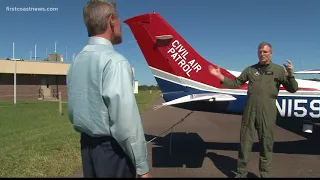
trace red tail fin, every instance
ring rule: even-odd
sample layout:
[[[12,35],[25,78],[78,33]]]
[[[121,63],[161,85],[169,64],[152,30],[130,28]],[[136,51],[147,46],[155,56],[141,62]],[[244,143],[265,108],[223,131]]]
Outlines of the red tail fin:
[[[209,62],[202,57],[178,34],[159,14],[153,13],[149,14],[144,14],[130,18],[124,21],[130,28],[148,64],[153,71],[154,76],[166,79],[170,76],[169,80],[174,81],[179,84],[187,85],[195,85],[194,81],[204,84],[219,88],[223,88],[220,83],[220,81],[209,73],[208,67],[210,64],[216,67],[215,65]],[[235,77],[225,69],[221,68],[221,73],[225,76],[231,78]]]

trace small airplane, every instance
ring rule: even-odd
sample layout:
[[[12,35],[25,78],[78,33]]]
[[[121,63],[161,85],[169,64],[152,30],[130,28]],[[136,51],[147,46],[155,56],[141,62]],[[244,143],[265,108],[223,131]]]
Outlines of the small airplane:
[[[124,21],[130,28],[160,88],[163,98],[166,102],[157,108],[164,106],[172,106],[197,111],[202,111],[229,114],[236,114],[240,115],[243,113],[247,97],[248,83],[236,89],[229,89],[222,86],[219,79],[210,74],[208,68],[209,64],[216,68],[218,66],[208,61],[199,55],[162,16],[154,12],[135,16]],[[296,79],[300,89],[295,93],[289,93],[281,85],[276,104],[278,111],[278,118],[304,120],[303,132],[312,133],[313,123],[320,122],[320,82],[309,80]],[[221,73],[225,76],[231,78],[237,77],[241,72],[233,71],[220,67]],[[297,72],[295,74],[319,74],[320,69]]]

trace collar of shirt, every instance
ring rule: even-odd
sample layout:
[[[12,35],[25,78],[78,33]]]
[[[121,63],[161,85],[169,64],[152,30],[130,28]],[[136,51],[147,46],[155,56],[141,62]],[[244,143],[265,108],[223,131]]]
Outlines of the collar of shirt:
[[[111,49],[113,49],[113,46],[111,42],[107,39],[100,37],[90,37],[89,40],[88,44],[91,45],[104,45]]]

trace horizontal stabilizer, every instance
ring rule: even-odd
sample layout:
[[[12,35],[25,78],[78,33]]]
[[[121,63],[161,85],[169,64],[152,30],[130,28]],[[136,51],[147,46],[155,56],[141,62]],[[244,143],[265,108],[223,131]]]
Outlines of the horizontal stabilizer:
[[[167,106],[184,103],[195,101],[217,101],[215,102],[222,101],[232,101],[237,99],[234,96],[226,94],[212,93],[202,93],[200,94],[193,94],[185,96],[182,97],[168,102],[164,103],[160,106],[155,107],[155,110],[163,106]]]

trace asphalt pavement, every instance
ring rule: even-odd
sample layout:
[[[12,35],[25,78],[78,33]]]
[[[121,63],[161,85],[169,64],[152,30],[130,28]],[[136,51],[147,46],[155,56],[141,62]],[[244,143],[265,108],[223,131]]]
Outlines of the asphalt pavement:
[[[155,111],[151,108],[142,114],[142,119],[147,141],[151,141],[148,145],[148,157],[149,163],[153,177],[234,177],[236,168],[239,143],[239,137],[241,120],[241,116],[237,115],[231,115],[203,112],[194,112],[172,107],[163,107]],[[274,153],[270,175],[273,177],[320,177],[320,130],[319,126],[314,126],[314,134],[306,136],[302,131],[302,126],[301,122],[288,120],[277,121],[275,128],[275,134]],[[249,164],[248,165],[249,177],[260,177],[259,172],[259,145],[256,132],[254,138],[254,142]],[[163,101],[161,98],[154,103],[160,105]],[[171,133],[170,127],[179,122],[173,129]],[[74,176],[82,177],[81,171]],[[163,133],[166,129],[170,129],[167,132]]]

